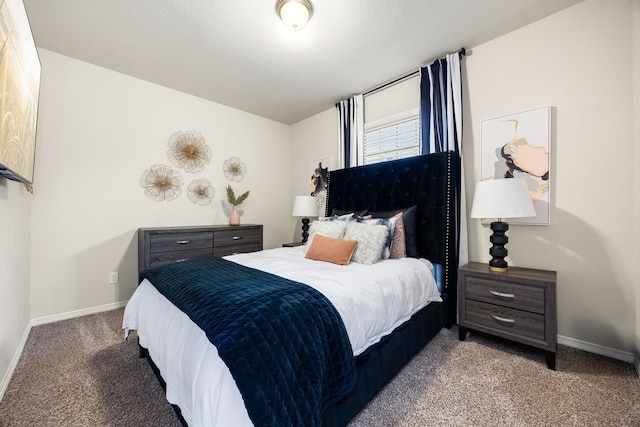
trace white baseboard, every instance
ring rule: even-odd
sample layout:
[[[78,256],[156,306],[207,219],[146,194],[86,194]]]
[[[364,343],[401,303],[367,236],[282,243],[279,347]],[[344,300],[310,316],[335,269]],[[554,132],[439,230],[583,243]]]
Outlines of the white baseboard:
[[[27,324],[20,342],[18,347],[14,355],[6,372],[0,383],[0,401],[1,401],[8,386],[10,380],[16,368],[20,358],[23,352],[28,337],[31,329],[31,325]]]
[[[122,301],[120,302],[112,303],[94,307],[48,316],[41,317],[32,319],[30,323],[32,327],[35,326],[74,318],[117,309],[124,307],[128,301]]]
[[[118,309],[124,307],[128,301],[122,301],[103,305],[80,310],[32,319],[28,324],[24,332],[18,347],[6,372],[0,383],[0,401],[1,401],[11,378],[22,354],[32,327],[40,325],[83,316]]]
[[[635,363],[637,372],[639,368],[638,363],[633,353],[614,349],[596,344],[583,341],[568,337],[558,335],[557,340],[558,344],[564,345],[586,351],[592,353],[601,355],[629,363]]]

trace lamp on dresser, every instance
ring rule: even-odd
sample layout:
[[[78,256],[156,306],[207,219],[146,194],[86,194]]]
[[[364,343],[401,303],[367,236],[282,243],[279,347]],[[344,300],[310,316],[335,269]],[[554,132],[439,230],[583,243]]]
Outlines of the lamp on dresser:
[[[507,218],[532,217],[536,214],[526,183],[523,179],[515,178],[508,178],[504,179],[490,179],[481,181],[476,184],[470,218],[494,218],[498,220],[491,223],[490,227],[493,233],[490,238],[492,245],[489,252],[492,257],[489,266],[490,271],[507,272],[508,265],[504,258],[509,254],[505,246],[508,241],[506,233],[510,226],[502,219]]]
[[[309,217],[318,217],[318,208],[316,198],[312,196],[297,196],[296,195],[292,212],[292,216],[297,217],[302,217],[302,243],[305,244],[308,238],[309,222]]]

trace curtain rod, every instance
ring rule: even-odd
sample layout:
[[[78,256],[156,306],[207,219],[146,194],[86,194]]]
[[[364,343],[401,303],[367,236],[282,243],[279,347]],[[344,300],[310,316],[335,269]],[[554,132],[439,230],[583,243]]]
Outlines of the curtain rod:
[[[395,78],[389,81],[378,86],[368,90],[362,93],[363,96],[367,96],[384,89],[395,84],[399,83],[416,75],[420,72],[419,67],[418,69]],[[461,58],[466,55],[466,50],[463,46],[458,52],[459,57]]]

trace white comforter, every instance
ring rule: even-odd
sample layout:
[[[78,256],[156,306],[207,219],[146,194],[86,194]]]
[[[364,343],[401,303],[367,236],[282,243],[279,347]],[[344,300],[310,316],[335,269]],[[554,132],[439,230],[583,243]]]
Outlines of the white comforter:
[[[429,261],[409,258],[383,261],[371,266],[352,263],[348,267],[304,259],[304,247],[272,249],[253,253],[228,256],[228,260],[310,285],[324,294],[335,306],[343,320],[355,355],[359,354],[386,335],[431,301],[441,301]],[[137,331],[141,345],[147,349],[167,384],[166,395],[169,402],[180,407],[184,418],[190,426],[251,426],[242,398],[228,369],[203,331],[145,280],[139,286],[125,308],[123,328]]]

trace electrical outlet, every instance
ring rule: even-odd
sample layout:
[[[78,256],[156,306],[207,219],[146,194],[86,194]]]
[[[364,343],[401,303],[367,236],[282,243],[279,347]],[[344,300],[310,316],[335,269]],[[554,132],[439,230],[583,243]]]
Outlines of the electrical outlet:
[[[118,272],[110,272],[109,275],[108,279],[108,283],[111,285],[118,284],[119,279],[118,278]]]

